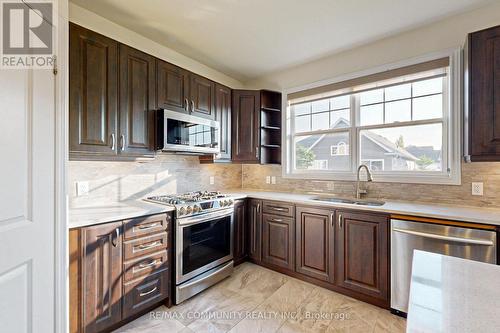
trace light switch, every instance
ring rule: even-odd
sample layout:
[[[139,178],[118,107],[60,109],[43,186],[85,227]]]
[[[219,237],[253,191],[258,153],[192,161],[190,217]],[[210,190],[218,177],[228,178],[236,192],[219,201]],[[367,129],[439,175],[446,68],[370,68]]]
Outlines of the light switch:
[[[483,196],[483,182],[473,182],[472,185],[472,195],[477,196]]]
[[[81,196],[88,195],[89,191],[89,182],[87,181],[78,181],[80,182],[76,182],[76,186],[77,196]]]

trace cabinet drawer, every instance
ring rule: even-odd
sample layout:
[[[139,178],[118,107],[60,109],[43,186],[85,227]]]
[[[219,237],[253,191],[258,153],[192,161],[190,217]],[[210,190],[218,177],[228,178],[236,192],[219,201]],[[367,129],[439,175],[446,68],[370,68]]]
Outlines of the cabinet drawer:
[[[168,297],[168,280],[169,270],[165,270],[149,276],[148,277],[131,282],[124,285],[123,312],[123,317],[126,318],[131,316]]]
[[[270,214],[285,216],[290,217],[294,217],[295,213],[295,207],[293,204],[289,204],[281,202],[268,201],[264,201],[263,204],[263,213]]]
[[[163,251],[144,257],[131,261],[124,263],[124,278],[126,282],[151,274],[154,272],[168,268],[168,250],[163,250]]]
[[[124,243],[124,256],[125,260],[136,258],[162,250],[168,248],[168,232],[163,232],[158,234],[126,241]]]
[[[153,234],[167,230],[169,227],[170,215],[164,214],[160,214],[162,215],[157,215],[126,220],[124,222],[124,239],[130,239],[138,237],[142,237],[148,235]]]

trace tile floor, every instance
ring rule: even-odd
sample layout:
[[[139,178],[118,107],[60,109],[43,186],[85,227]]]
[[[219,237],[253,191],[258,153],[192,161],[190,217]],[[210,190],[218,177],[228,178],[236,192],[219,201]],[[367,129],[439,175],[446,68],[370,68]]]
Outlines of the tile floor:
[[[406,323],[404,319],[393,315],[388,311],[264,268],[250,263],[244,263],[236,268],[232,276],[202,293],[179,305],[168,309],[162,306],[114,332],[172,333],[213,332],[240,332],[247,333],[263,332],[268,333],[281,332],[404,332]]]

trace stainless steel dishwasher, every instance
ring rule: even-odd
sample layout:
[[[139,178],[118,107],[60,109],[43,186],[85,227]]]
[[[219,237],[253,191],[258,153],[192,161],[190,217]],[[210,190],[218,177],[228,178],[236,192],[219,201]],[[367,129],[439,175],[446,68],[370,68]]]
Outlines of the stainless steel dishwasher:
[[[392,219],[391,224],[391,307],[394,312],[407,314],[413,253],[414,249],[483,262],[496,264],[496,231],[482,230],[435,224]]]

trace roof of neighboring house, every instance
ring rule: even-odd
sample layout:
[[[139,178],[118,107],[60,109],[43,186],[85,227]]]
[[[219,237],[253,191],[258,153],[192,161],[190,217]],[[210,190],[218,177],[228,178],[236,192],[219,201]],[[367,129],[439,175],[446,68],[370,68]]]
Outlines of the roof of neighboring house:
[[[364,131],[363,136],[370,140],[385,150],[387,153],[397,155],[406,159],[407,160],[418,161],[419,159],[405,149],[396,145],[386,138],[380,135],[368,131]],[[319,136],[315,135],[307,136],[300,140],[298,142],[309,150],[313,149],[315,146],[325,138],[326,134],[324,134]],[[340,118],[331,128],[344,128],[350,126],[348,121],[344,118]]]
[[[440,161],[442,157],[442,152],[441,150],[437,150],[432,146],[414,146],[412,145],[405,148],[406,150],[415,156],[419,157],[424,156],[425,156],[435,161]]]

